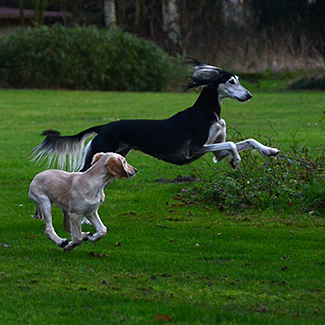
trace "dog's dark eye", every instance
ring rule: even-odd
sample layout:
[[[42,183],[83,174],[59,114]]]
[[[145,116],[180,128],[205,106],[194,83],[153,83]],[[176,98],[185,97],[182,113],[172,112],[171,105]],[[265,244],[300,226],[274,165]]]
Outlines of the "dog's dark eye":
[[[229,83],[234,85],[235,83],[235,82],[232,78],[231,80],[230,78]]]

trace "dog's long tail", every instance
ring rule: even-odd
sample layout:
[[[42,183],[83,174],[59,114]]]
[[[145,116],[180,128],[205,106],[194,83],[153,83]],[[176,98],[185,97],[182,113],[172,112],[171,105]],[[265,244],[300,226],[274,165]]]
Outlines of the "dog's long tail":
[[[68,171],[74,171],[79,170],[83,162],[84,146],[85,140],[96,134],[98,134],[103,126],[95,126],[81,132],[75,135],[71,136],[60,136],[51,134],[46,137],[43,142],[38,145],[38,146],[31,150],[32,161],[36,162],[37,164],[47,159],[47,165],[48,167],[57,162],[57,166],[61,169],[65,169],[68,161]]]

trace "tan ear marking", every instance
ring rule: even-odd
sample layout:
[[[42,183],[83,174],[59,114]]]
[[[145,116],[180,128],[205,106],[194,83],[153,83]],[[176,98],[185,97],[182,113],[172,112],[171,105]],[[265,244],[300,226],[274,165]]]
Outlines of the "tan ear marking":
[[[124,168],[123,163],[118,157],[112,157],[106,160],[105,165],[108,171],[113,175],[119,178],[127,177],[128,176],[127,173]]]
[[[98,153],[94,155],[92,160],[91,165],[93,165],[97,162],[99,162],[97,161],[101,159],[100,158],[105,154],[101,152],[102,153]]]

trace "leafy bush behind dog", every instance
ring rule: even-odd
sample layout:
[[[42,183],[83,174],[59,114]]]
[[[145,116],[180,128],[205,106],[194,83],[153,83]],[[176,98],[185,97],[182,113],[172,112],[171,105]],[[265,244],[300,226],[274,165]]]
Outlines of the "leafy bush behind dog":
[[[195,184],[187,193],[191,200],[213,206],[229,212],[236,212],[246,210],[269,210],[281,212],[288,211],[297,211],[323,215],[325,208],[325,155],[324,148],[311,148],[293,143],[290,152],[273,157],[264,157],[257,152],[251,151],[241,152],[242,161],[237,171],[219,173],[217,165],[210,166],[210,179],[200,170],[199,175],[205,180]],[[215,172],[211,178],[211,171]],[[271,146],[270,141],[267,145]]]
[[[20,29],[0,39],[0,85],[4,87],[23,88],[42,88],[96,90],[160,91],[166,88],[172,67],[171,58],[160,48],[151,42],[114,29],[108,30],[102,30],[95,27],[84,27],[78,26],[71,28],[55,25],[51,27]]]
[[[291,85],[290,84],[290,89],[299,90],[313,90],[311,89],[320,90],[324,90],[325,88],[325,77],[319,77],[317,78],[303,78],[295,82]]]

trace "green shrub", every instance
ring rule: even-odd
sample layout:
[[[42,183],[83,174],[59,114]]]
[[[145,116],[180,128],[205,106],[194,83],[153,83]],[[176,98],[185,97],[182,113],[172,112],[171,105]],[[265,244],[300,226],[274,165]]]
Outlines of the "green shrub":
[[[293,83],[290,87],[290,89],[299,90],[309,90],[313,89],[318,90],[324,90],[325,88],[325,77],[320,77],[316,78],[303,78]]]
[[[312,149],[304,146],[299,147],[298,143],[293,143],[291,151],[284,155],[280,153],[276,158],[270,157],[264,157],[257,152],[251,151],[241,152],[242,161],[237,171],[232,170],[226,173],[218,173],[215,169],[221,168],[216,165],[209,167],[214,171],[212,179],[205,178],[203,182],[196,183],[187,194],[191,199],[208,205],[212,205],[222,210],[226,210],[230,212],[236,212],[247,209],[260,211],[265,210],[269,210],[281,212],[288,211],[295,211],[308,212],[312,214],[323,214],[325,210],[325,157],[324,148],[316,148]],[[200,176],[204,178],[204,173],[200,172]]]
[[[59,25],[55,25],[51,28],[44,26],[37,28],[20,29],[0,39],[0,85],[4,87],[25,88],[41,88],[99,90],[157,91],[166,89],[172,67],[171,58],[161,49],[152,42],[133,36],[115,29],[105,30],[94,27],[83,27],[79,26],[68,28]]]

